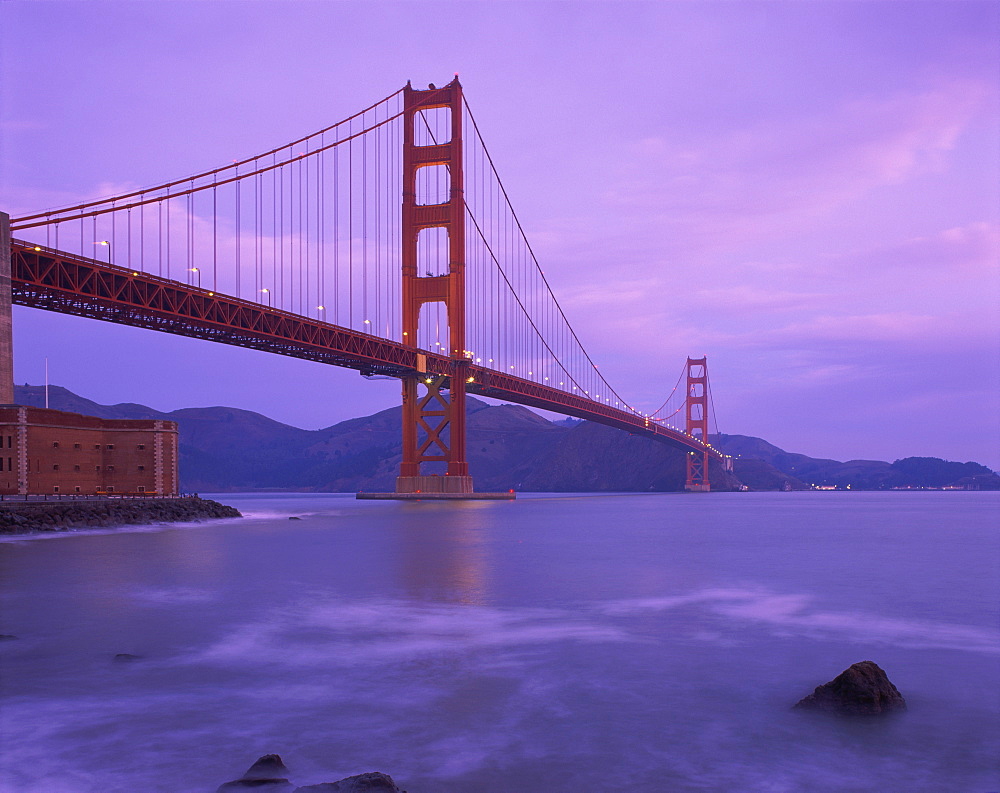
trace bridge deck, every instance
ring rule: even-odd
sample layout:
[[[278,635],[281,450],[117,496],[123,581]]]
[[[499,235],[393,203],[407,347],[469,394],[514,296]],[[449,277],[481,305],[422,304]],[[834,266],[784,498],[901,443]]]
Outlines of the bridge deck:
[[[12,301],[16,304],[219,342],[355,369],[363,373],[403,377],[418,375],[418,353],[424,358],[427,375],[451,376],[452,361],[447,357],[382,338],[180,282],[18,240],[11,241]],[[651,438],[687,452],[704,452],[706,448],[701,442],[683,432],[648,419],[638,413],[604,405],[587,397],[469,363],[465,368],[472,380],[465,388],[469,393],[499,399],[596,422]],[[720,460],[725,455],[710,446],[708,452]]]

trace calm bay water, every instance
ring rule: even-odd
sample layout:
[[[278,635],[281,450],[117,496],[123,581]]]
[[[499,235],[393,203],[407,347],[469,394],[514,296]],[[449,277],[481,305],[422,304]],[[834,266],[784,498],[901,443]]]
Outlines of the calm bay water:
[[[515,503],[380,503],[332,495],[222,496],[248,516],[242,520],[0,541],[0,632],[20,637],[0,643],[0,790],[13,793],[209,793],[269,751],[281,754],[301,786],[371,770],[386,771],[411,793],[509,793],[601,791],[1000,791],[1000,519],[1000,493],[777,493],[773,494],[521,496]],[[868,658],[880,664],[907,699],[910,709],[896,718],[857,722],[791,711],[791,704],[853,663]],[[111,662],[117,652],[143,656],[130,664]]]

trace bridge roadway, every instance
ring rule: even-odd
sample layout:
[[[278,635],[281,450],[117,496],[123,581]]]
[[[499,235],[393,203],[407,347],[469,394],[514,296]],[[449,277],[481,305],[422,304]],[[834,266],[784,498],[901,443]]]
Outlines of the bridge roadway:
[[[19,240],[11,240],[12,297],[15,304],[219,342],[355,369],[367,374],[401,377],[418,375],[418,354],[425,358],[426,375],[450,377],[455,363],[448,357],[250,301],[218,293],[203,288]],[[461,364],[468,377],[467,392],[577,417],[655,439],[683,451],[707,452],[720,460],[725,455],[681,431],[654,422],[637,413],[601,404],[589,398],[470,363]]]

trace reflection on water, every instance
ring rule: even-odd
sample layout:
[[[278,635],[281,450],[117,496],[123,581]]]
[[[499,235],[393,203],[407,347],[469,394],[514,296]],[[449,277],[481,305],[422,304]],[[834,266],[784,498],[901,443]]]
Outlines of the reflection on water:
[[[0,789],[7,793],[85,793],[210,791],[266,752],[282,753],[298,784],[316,784],[374,768],[392,773],[411,793],[648,789],[678,791],[1000,790],[996,746],[1000,647],[997,612],[1000,559],[991,524],[999,502],[994,494],[856,494],[839,501],[810,494],[748,494],[703,498],[661,496],[536,498],[463,504],[358,502],[339,496],[226,497],[251,517],[239,521],[0,543],[0,632],[20,636],[0,644]],[[857,660],[879,662],[910,702],[902,718],[867,722],[830,720],[790,710],[791,703]],[[143,656],[129,665],[111,661],[121,651]]]
[[[490,574],[488,555],[489,549],[485,533],[495,512],[489,509],[489,502],[466,502],[405,505],[403,524],[399,531],[399,577],[408,596],[418,600],[441,600],[481,606],[489,599]]]

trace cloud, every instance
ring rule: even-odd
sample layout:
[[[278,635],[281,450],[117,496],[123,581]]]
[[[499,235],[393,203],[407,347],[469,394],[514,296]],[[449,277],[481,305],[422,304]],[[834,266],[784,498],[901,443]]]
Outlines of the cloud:
[[[35,132],[41,130],[46,129],[46,125],[38,120],[18,120],[9,119],[5,120],[0,120],[0,132],[6,133]]]
[[[786,371],[782,378],[786,385],[797,385],[811,387],[821,385],[829,385],[842,386],[846,383],[866,379],[884,372],[876,366],[862,366],[851,364],[832,363],[825,365],[806,365],[794,370]]]
[[[659,284],[645,280],[635,280],[623,281],[617,280],[610,283],[599,284],[569,285],[558,292],[560,304],[582,310],[598,306],[607,311],[609,306],[615,304],[622,306],[643,302],[648,299],[651,290],[655,291]]]
[[[924,339],[941,332],[939,318],[928,315],[916,315],[905,312],[862,315],[819,316],[808,322],[789,325],[771,335],[786,338],[807,339],[812,342],[819,341],[896,342]]]
[[[873,248],[866,251],[846,256],[834,262],[833,266],[838,268],[851,267],[860,270],[878,269],[909,272],[930,271],[934,276],[944,275],[949,277],[978,275],[984,273],[996,278],[996,269],[1000,261],[1000,228],[985,222],[975,222],[966,225],[948,228],[934,234],[912,238],[894,245]]]
[[[614,209],[655,216],[671,229],[700,235],[725,234],[718,242],[733,243],[733,235],[758,238],[801,225],[884,186],[899,184],[917,175],[944,170],[959,137],[989,100],[990,87],[973,81],[958,81],[914,93],[857,99],[809,116],[783,116],[704,139],[686,140],[664,136],[635,141],[614,185],[606,191],[605,200]]]
[[[744,283],[720,288],[697,290],[692,297],[699,302],[716,309],[743,312],[753,312],[763,309],[772,311],[783,310],[799,310],[812,308],[831,299],[831,294],[816,292],[797,292],[789,290],[777,290]]]

